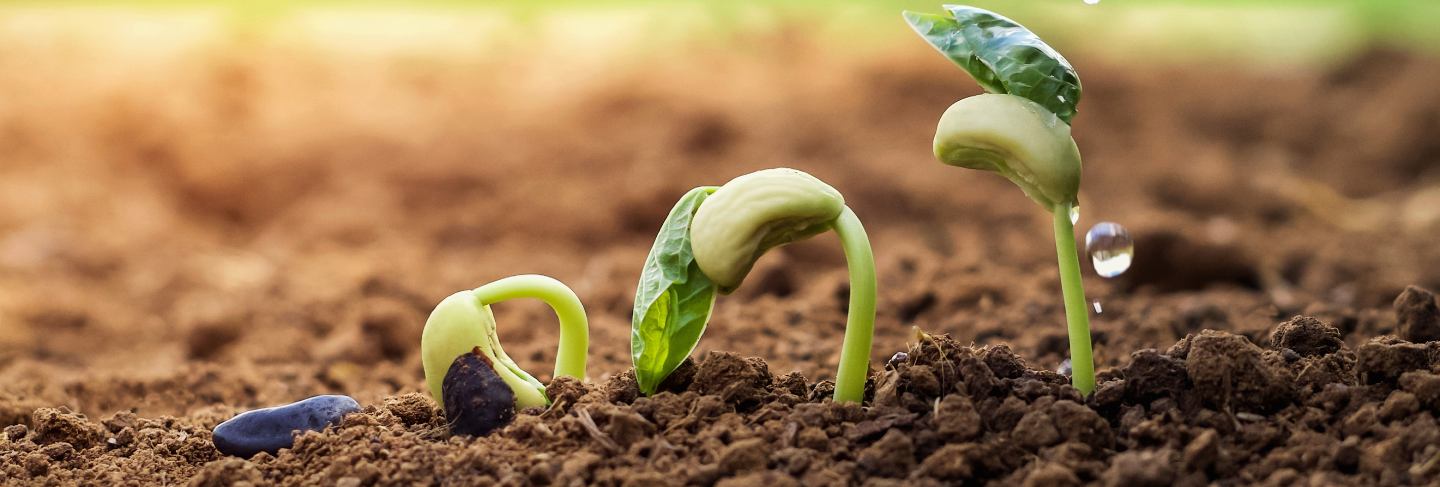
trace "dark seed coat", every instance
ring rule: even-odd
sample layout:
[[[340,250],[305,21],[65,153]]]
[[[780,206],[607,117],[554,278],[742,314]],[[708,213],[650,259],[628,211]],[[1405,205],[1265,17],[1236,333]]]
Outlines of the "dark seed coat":
[[[275,454],[281,449],[293,446],[295,433],[321,430],[330,425],[338,424],[344,415],[361,410],[359,404],[351,397],[340,395],[321,395],[286,405],[249,411],[238,415],[218,425],[213,432],[213,440],[216,448],[224,454],[247,458],[263,451]]]
[[[515,394],[494,369],[490,360],[476,349],[470,353],[459,356],[452,363],[442,383],[442,395],[446,417],[453,434],[483,436],[512,422],[515,417]]]

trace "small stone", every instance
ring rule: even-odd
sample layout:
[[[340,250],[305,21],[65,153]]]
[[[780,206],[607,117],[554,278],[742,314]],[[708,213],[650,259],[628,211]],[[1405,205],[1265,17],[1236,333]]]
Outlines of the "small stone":
[[[353,398],[341,395],[321,395],[286,405],[245,412],[218,425],[213,432],[214,443],[217,449],[224,454],[248,458],[260,452],[276,453],[281,449],[293,446],[295,432],[323,430],[327,426],[338,424],[345,415],[359,410],[360,406]]]

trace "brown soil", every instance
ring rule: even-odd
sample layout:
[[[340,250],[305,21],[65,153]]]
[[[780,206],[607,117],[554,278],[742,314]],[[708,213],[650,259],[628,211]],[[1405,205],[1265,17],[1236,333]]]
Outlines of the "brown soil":
[[[540,82],[522,57],[458,61],[454,54],[333,56],[261,43],[193,46],[137,67],[95,45],[0,43],[0,92],[30,93],[0,107],[0,427],[0,479],[13,484],[481,484],[726,485],[1003,483],[1008,485],[1419,484],[1440,482],[1440,312],[1423,288],[1440,289],[1440,90],[1440,60],[1378,50],[1328,68],[1264,72],[1220,65],[1136,68],[1076,53],[1087,87],[1075,133],[1086,159],[1082,228],[1101,220],[1121,221],[1137,239],[1135,267],[1116,281],[1087,277],[1087,290],[1104,308],[1093,320],[1101,387],[1083,399],[1054,371],[1067,352],[1048,218],[1006,181],[936,164],[927,150],[936,118],[950,102],[976,92],[973,83],[914,40],[848,58],[784,32],[732,38],[724,49],[696,44],[689,59],[656,52],[562,84]],[[805,169],[840,189],[870,230],[882,280],[871,398],[863,408],[826,401],[843,331],[846,285],[842,253],[831,236],[788,247],[760,261],[744,288],[720,301],[695,366],[653,398],[638,398],[627,369],[630,301],[643,257],[666,211],[686,189],[777,164]],[[450,436],[423,387],[417,348],[424,316],[443,296],[505,275],[545,273],[573,285],[592,315],[592,382],[556,381],[551,410],[521,412],[511,425],[484,439]],[[348,393],[366,406],[336,429],[303,435],[293,449],[246,460],[222,457],[211,445],[209,429],[238,412],[324,393]],[[505,348],[533,372],[546,373],[555,347],[553,317],[535,303],[506,303],[497,309]]]

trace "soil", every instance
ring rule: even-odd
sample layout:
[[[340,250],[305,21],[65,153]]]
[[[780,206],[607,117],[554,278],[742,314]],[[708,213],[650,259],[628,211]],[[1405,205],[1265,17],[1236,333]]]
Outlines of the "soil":
[[[567,72],[518,55],[472,59],[457,54],[329,53],[240,40],[186,46],[137,60],[102,42],[0,43],[0,92],[37,94],[0,103],[0,483],[12,484],[643,485],[982,484],[1020,485],[1433,484],[1440,481],[1440,313],[1430,290],[1440,289],[1440,90],[1440,59],[1379,48],[1329,66],[1275,70],[1210,64],[1136,66],[1077,51],[1086,90],[1074,131],[1086,160],[1080,228],[1105,220],[1123,223],[1136,239],[1136,263],[1117,280],[1087,276],[1101,386],[1085,399],[1057,372],[1067,348],[1048,216],[1000,178],[941,166],[928,151],[935,121],[949,103],[977,92],[975,84],[914,40],[844,56],[785,29],[690,47],[688,57],[658,52],[614,60],[598,71]],[[627,369],[631,299],[645,253],[671,203],[688,189],[779,164],[806,170],[841,190],[870,232],[882,281],[872,379],[864,407],[828,401],[848,294],[842,252],[831,235],[783,248],[760,260],[744,288],[722,299],[694,362],[653,397],[640,397]],[[420,330],[430,307],[452,292],[517,273],[546,273],[572,285],[592,317],[590,381],[548,380],[557,335],[550,312],[536,303],[505,303],[496,309],[506,351],[549,384],[554,407],[518,412],[513,423],[483,438],[451,435],[424,385],[418,354]],[[302,435],[291,449],[244,459],[221,456],[212,446],[210,429],[238,412],[328,393],[349,394],[365,407],[334,429]]]

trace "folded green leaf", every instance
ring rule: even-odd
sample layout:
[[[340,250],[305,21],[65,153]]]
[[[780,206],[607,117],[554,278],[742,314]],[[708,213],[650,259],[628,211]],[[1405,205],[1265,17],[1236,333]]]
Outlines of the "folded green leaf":
[[[653,394],[663,380],[692,352],[707,324],[715,301],[716,287],[701,271],[695,262],[690,237],[690,227],[695,213],[706,198],[715,191],[715,187],[694,188],[680,199],[667,217],[645,262],[637,292],[632,317],[632,356],[638,385],[644,394]]]
[[[1067,123],[1075,116],[1081,93],[1081,85],[1077,74],[1065,58],[1026,28],[1001,15],[976,7],[948,5],[944,8],[954,17],[906,11],[903,15],[913,29],[943,54],[967,72],[988,92],[1016,95],[1038,103]]]

